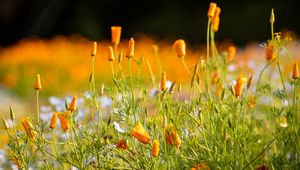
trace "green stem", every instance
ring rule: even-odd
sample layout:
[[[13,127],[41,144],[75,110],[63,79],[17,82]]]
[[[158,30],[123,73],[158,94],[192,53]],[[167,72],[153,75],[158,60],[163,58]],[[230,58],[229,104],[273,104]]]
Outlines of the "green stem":
[[[37,122],[38,126],[40,124],[39,111],[39,90],[36,90],[36,110]]]
[[[206,44],[207,46],[207,61],[209,61],[209,36],[210,26],[211,20],[209,17],[207,25],[207,38],[206,36],[207,40]]]
[[[133,110],[132,110],[132,112],[134,116],[135,124],[137,122],[136,115],[134,112],[134,109],[133,109],[134,105],[134,94],[133,90],[134,92],[133,82],[133,78],[131,68],[131,61],[130,63],[131,59],[130,61],[131,58],[128,58],[128,67],[130,76],[131,84],[131,106]]]
[[[191,73],[186,64],[184,58],[186,56],[182,56],[181,59],[182,63],[184,67],[188,73],[188,74],[192,74]]]
[[[278,70],[280,74],[281,81],[285,92],[286,98],[287,102],[288,100],[288,105],[290,105],[290,103],[288,97],[288,93],[286,87],[284,83],[284,81],[281,69],[279,63],[279,62],[277,59],[276,61],[278,69]]]
[[[55,134],[53,128],[52,130],[52,137],[54,149],[56,156],[57,158],[58,156],[58,152],[56,144],[55,140],[56,142],[55,138]]]
[[[257,89],[259,86],[263,73],[268,67],[269,66],[276,60],[271,60],[273,61],[268,62],[264,67],[260,73],[259,77],[257,82],[255,96],[257,92]]]

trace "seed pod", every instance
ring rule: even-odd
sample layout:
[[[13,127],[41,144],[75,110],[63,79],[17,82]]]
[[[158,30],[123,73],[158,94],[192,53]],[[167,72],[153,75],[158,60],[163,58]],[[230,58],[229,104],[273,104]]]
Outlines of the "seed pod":
[[[178,92],[181,92],[182,91],[182,87],[181,83],[179,83],[178,88]]]
[[[159,153],[159,148],[160,144],[158,140],[154,139],[156,140],[153,140],[152,155],[153,157],[157,157]]]
[[[271,12],[270,19],[270,23],[273,23],[271,24],[275,23],[275,18],[274,9],[272,9]]]
[[[160,88],[163,92],[164,91],[166,90],[166,72],[164,71],[163,70],[161,79]]]
[[[141,123],[138,123],[131,132],[131,135],[141,142],[141,143],[145,144],[149,144],[150,140],[150,136],[149,135],[142,125]]]
[[[50,128],[53,129],[56,127],[57,123],[58,116],[58,112],[54,112],[51,119],[50,124]]]
[[[101,97],[104,93],[104,86],[105,88],[104,83],[102,83],[100,91],[100,95]]]
[[[186,54],[186,45],[184,40],[180,39],[178,41],[177,39],[173,45],[173,47],[178,57],[184,57]]]
[[[9,127],[8,123],[4,117],[2,116],[3,123],[4,127],[5,130],[9,129]]]
[[[171,94],[174,93],[176,84],[176,81],[174,81],[171,85],[169,89],[169,91]]]
[[[96,55],[97,51],[97,42],[93,42],[93,47],[91,51],[91,56],[94,57]]]
[[[299,78],[299,73],[298,64],[296,63],[294,63],[293,68],[292,78],[295,80]]]
[[[216,3],[210,3],[207,15],[209,16],[207,17],[213,17],[214,16],[217,5]]]
[[[42,87],[40,77],[39,73],[38,75],[37,73],[36,78],[34,84],[34,89],[36,90],[40,90]]]
[[[108,59],[108,61],[114,61],[115,60],[113,48],[110,46],[109,45]]]
[[[247,89],[249,89],[252,83],[253,75],[253,73],[248,80],[247,83]]]
[[[76,111],[77,103],[77,96],[73,96],[72,100],[69,106],[68,110],[72,112]]]
[[[131,38],[128,45],[126,56],[128,58],[134,57],[134,50],[135,42],[133,38]]]
[[[15,119],[15,114],[11,107],[12,106],[9,106],[10,110],[10,117],[13,122]]]
[[[119,45],[121,36],[122,27],[120,26],[111,26],[111,39],[112,43],[116,46]]]

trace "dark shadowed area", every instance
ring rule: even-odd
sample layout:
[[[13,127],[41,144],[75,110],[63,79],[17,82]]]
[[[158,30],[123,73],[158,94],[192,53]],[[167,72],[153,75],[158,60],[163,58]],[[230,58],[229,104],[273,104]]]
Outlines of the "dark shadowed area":
[[[130,1],[122,0],[38,0],[0,0],[0,45],[5,46],[16,42],[26,37],[30,37],[35,36],[43,38],[48,38],[57,35],[65,35],[80,34],[93,40],[110,39],[110,25],[120,25],[123,27],[122,38],[128,38],[138,33],[143,33],[154,36],[159,39],[175,39],[179,37],[185,38],[189,42],[198,44],[205,42],[207,19],[206,15],[208,7],[210,1],[190,0],[132,0]],[[261,41],[269,37],[269,15],[272,7],[275,9],[276,19],[275,27],[277,31],[291,30],[298,34],[300,33],[300,28],[299,15],[297,15],[298,6],[292,1],[270,0],[263,1],[259,0],[245,1],[239,1],[227,0],[225,1],[214,1],[222,8],[220,28],[216,38],[221,41],[231,39],[235,44],[243,45],[250,41]]]

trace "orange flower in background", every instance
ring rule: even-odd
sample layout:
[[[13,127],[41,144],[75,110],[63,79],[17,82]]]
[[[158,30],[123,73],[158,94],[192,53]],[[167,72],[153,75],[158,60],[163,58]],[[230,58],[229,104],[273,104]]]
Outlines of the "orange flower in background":
[[[59,114],[58,115],[60,122],[60,124],[63,130],[66,132],[69,130],[70,130],[71,125],[69,124],[71,123],[70,120],[71,113],[67,111],[67,112]]]
[[[160,86],[160,88],[162,91],[166,90],[166,72],[164,71],[163,70],[162,74]]]
[[[149,144],[150,140],[150,136],[149,135],[142,125],[141,123],[138,123],[131,132],[131,135],[137,139],[144,144]]]
[[[212,84],[216,84],[218,82],[219,78],[219,73],[216,71],[215,70],[212,74],[211,84],[212,82]]]
[[[129,58],[134,57],[134,52],[135,42],[133,38],[132,37],[129,41],[128,47],[127,50],[126,57]]]
[[[93,47],[91,51],[91,55],[92,57],[96,55],[97,51],[97,42],[93,42]]]
[[[255,97],[254,96],[250,96],[250,101],[249,106],[250,108],[254,108],[256,102],[255,101]]]
[[[59,113],[58,112],[54,112],[51,119],[50,124],[50,128],[53,129],[56,127],[58,116]]]
[[[120,26],[111,26],[111,39],[112,43],[116,46],[119,45],[121,37],[121,33],[122,27]]]
[[[157,157],[159,153],[159,148],[160,144],[158,140],[153,140],[152,155],[153,157]]]
[[[177,39],[173,45],[173,47],[178,57],[184,57],[186,54],[186,45],[184,40],[180,39],[178,41]]]
[[[23,127],[23,129],[24,129],[26,133],[29,138],[33,138],[34,140],[36,133],[36,131],[35,131],[33,126],[29,117],[27,117],[22,119],[21,118],[21,123]]]
[[[277,54],[276,50],[276,46],[271,43],[268,43],[267,47],[266,48],[265,55],[267,60],[270,61],[276,58],[276,54]]]
[[[34,84],[34,89],[36,90],[40,90],[42,87],[40,77],[39,73],[38,75],[37,73],[36,78]]]
[[[170,126],[168,127],[164,130],[165,134],[165,139],[167,143],[167,144],[172,145],[176,145],[178,147],[181,143],[181,141],[178,134],[177,133],[176,128],[174,126]]]
[[[116,148],[123,149],[125,150],[129,148],[128,147],[126,141],[127,140],[121,139],[121,141],[120,139],[116,145]]]
[[[232,45],[230,47],[229,45],[227,58],[228,62],[231,62],[233,60],[236,53],[236,47]]]
[[[77,96],[73,96],[73,97],[68,109],[69,110],[72,112],[76,111],[77,103]]]
[[[110,46],[109,45],[108,59],[108,61],[114,61],[115,60],[113,48]]]
[[[294,63],[293,67],[292,78],[295,79],[295,80],[299,78],[299,73],[298,64],[296,63]]]
[[[214,16],[217,5],[216,3],[210,3],[207,15],[209,16],[207,17],[211,17],[210,18]]]
[[[241,96],[244,85],[247,81],[247,78],[242,76],[241,74],[240,76],[238,76],[235,87],[234,86],[235,93],[234,93],[236,97]]]

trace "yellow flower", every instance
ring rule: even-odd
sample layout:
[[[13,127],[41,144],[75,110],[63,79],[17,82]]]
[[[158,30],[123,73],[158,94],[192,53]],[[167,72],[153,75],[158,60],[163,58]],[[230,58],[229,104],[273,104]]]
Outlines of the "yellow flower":
[[[39,73],[38,75],[37,73],[36,78],[34,84],[34,89],[36,90],[40,90],[42,87],[40,77]]]
[[[23,129],[24,129],[26,133],[29,138],[33,138],[34,140],[36,133],[36,131],[34,129],[33,125],[32,125],[29,117],[28,117],[21,119],[21,123],[23,127]]]
[[[97,51],[97,42],[93,42],[93,47],[91,51],[91,55],[92,57],[96,55]]]
[[[113,44],[117,46],[118,44],[119,46],[121,36],[121,32],[122,28],[121,26],[111,26],[111,40]]]
[[[166,90],[166,72],[164,71],[163,70],[162,74],[160,86],[160,88],[162,91]]]
[[[114,61],[115,60],[113,48],[110,46],[109,48],[108,57],[108,61]]]
[[[59,113],[58,112],[54,112],[51,119],[50,124],[50,128],[53,129],[56,127],[58,116]]]
[[[159,148],[160,144],[158,140],[153,140],[152,155],[153,157],[157,157],[159,153]]]
[[[58,115],[62,129],[66,132],[69,130],[70,130],[71,125],[70,124],[70,119],[71,113],[67,111],[68,112],[66,112],[62,114],[58,114]]]
[[[146,130],[144,129],[141,123],[138,123],[131,132],[131,135],[137,139],[144,144],[149,144],[150,140],[150,137]]]
[[[210,3],[208,13],[207,12],[208,17],[213,17],[214,16],[217,5],[216,3]]]
[[[73,97],[68,109],[69,110],[72,112],[76,111],[77,103],[77,96],[73,96]]]
[[[239,76],[238,76],[235,87],[234,86],[235,91],[235,95],[236,97],[241,96],[244,85],[246,83],[247,79],[248,78],[246,78],[241,75]]]
[[[134,57],[134,50],[135,42],[133,38],[132,37],[129,41],[129,42],[127,50],[126,57],[129,58]]]
[[[298,64],[296,63],[294,63],[293,68],[292,78],[296,80],[297,79],[299,78],[299,73]]]
[[[184,40],[180,39],[178,41],[177,39],[173,45],[173,47],[178,57],[182,57],[186,55],[186,45]]]

